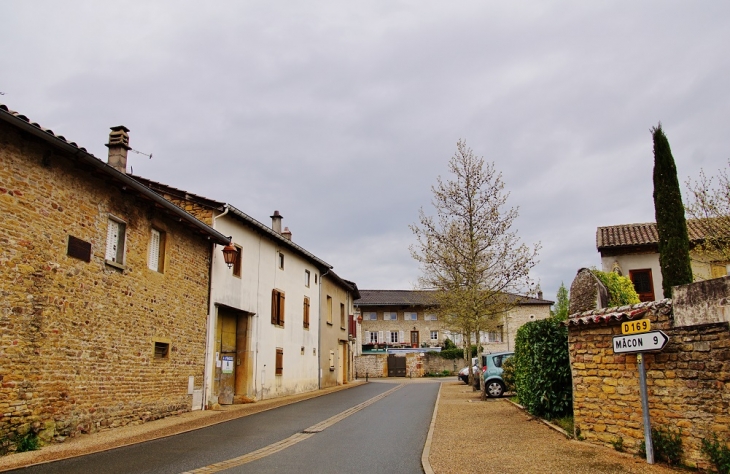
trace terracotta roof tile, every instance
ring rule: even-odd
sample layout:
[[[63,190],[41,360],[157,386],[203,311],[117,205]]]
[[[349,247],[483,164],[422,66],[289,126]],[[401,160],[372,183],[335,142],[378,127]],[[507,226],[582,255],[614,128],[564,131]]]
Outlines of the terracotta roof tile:
[[[612,226],[598,227],[596,234],[596,245],[598,250],[611,247],[634,246],[654,246],[658,244],[659,237],[657,232],[656,223],[651,222],[649,223],[643,223],[625,224]],[[705,233],[701,221],[688,218],[687,222],[689,237],[691,241],[698,241],[704,239]]]
[[[569,316],[568,320],[563,323],[567,326],[575,326],[597,324],[607,322],[639,319],[650,310],[665,313],[670,312],[672,308],[672,303],[671,299],[664,299],[662,300],[638,303],[633,305],[628,305],[620,307],[606,308],[574,314]]]

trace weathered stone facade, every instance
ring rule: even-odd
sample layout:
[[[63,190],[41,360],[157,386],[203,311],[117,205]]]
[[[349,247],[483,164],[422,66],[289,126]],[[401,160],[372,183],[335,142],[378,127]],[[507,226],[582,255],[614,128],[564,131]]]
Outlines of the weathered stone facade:
[[[663,351],[654,353],[644,353],[651,421],[653,428],[662,427],[675,431],[681,428],[685,463],[707,467],[707,461],[700,453],[701,440],[716,432],[723,438],[730,434],[730,335],[727,322],[674,328],[670,299],[656,302],[643,303],[629,307],[607,309],[570,316],[568,339],[573,380],[574,426],[587,441],[607,445],[621,438],[625,447],[635,453],[644,437],[637,360],[636,354],[616,354],[613,350],[612,337],[621,334],[621,320],[647,318],[651,321],[651,330],[663,330],[670,339]]]
[[[383,353],[384,354],[366,354],[354,357],[356,378],[360,379],[369,378],[378,378],[387,377],[388,375],[387,354]]]
[[[173,219],[148,200],[115,182],[113,173],[94,171],[63,149],[0,120],[0,361],[0,438],[34,431],[46,440],[63,441],[66,437],[127,424],[134,424],[190,410],[189,377],[194,377],[194,388],[199,389],[203,378],[209,270],[211,245],[206,236]],[[124,260],[115,266],[105,262],[109,216],[126,223]],[[166,233],[162,273],[148,268],[151,228]],[[90,244],[89,262],[66,255],[70,236]],[[166,356],[155,355],[156,341],[160,350],[167,344]]]

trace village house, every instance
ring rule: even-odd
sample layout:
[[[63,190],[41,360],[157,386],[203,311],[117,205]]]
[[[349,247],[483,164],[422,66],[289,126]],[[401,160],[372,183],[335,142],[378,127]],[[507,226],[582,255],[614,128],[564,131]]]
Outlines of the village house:
[[[354,378],[353,370],[356,341],[356,326],[354,316],[354,301],[361,296],[355,283],[340,278],[337,274],[331,270],[322,274],[322,283],[321,288],[323,305],[319,320],[321,388],[345,384]]]
[[[601,256],[602,271],[615,272],[631,279],[642,302],[658,300],[663,299],[662,278],[659,260],[658,243],[659,239],[655,223],[638,223],[599,227],[596,233],[596,247]],[[701,280],[726,276],[730,267],[730,262],[718,261],[708,261],[693,249],[703,240],[705,233],[700,221],[689,219],[687,224],[691,247],[690,253],[692,269],[696,280]]]
[[[132,423],[138,423],[201,407],[204,379],[210,260],[231,240],[126,174],[126,159],[130,139],[126,127],[113,127],[109,137],[107,164],[77,145],[0,104],[0,361],[0,440],[33,432],[43,439],[61,441],[69,436]]]
[[[388,348],[434,348],[442,345],[447,337],[458,345],[463,345],[462,336],[446,327],[437,314],[435,302],[430,291],[410,290],[360,290],[360,299],[355,301],[356,311],[362,319],[362,346],[363,352]],[[501,316],[498,323],[493,330],[483,332],[478,336],[485,352],[492,352],[513,350],[517,329],[528,321],[549,318],[552,301],[542,299],[541,291],[536,298],[513,295],[516,305],[506,314]]]
[[[288,228],[282,228],[283,216],[276,210],[271,217],[271,226],[266,226],[230,204],[211,199],[140,177],[135,177],[159,194],[232,238],[239,257],[230,272],[221,256],[213,255],[211,299],[205,398],[211,404],[229,404],[270,398],[314,390],[330,384],[330,378],[341,384],[348,380],[349,334],[340,317],[352,315],[351,305],[356,286],[331,273],[332,266],[295,243]]]

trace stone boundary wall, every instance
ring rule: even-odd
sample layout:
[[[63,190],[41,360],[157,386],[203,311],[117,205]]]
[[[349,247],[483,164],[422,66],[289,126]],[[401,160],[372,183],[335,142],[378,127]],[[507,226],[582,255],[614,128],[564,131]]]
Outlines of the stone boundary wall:
[[[387,354],[368,354],[355,357],[355,374],[357,379],[363,379],[367,377],[378,378],[387,377],[388,373],[387,368]]]
[[[644,354],[652,428],[682,429],[683,462],[703,468],[708,467],[707,459],[700,453],[701,441],[717,433],[720,438],[727,438],[730,433],[730,333],[727,323],[708,324],[678,328],[673,327],[671,300],[651,304],[644,318],[650,319],[652,330],[662,329],[670,339],[662,352]],[[621,437],[627,451],[636,453],[644,437],[637,359],[635,354],[613,354],[612,337],[621,334],[621,321],[604,322],[569,326],[568,340],[573,381],[574,422],[576,433],[590,442],[609,446]]]
[[[446,359],[437,355],[433,355],[427,353],[423,360],[423,367],[424,373],[440,373],[446,370],[450,371],[453,375],[457,375],[460,370],[467,366],[467,362],[463,358],[455,359]]]
[[[405,353],[406,360],[406,375],[409,377],[422,377],[429,373],[439,373],[447,369],[455,375],[466,366],[466,362],[462,359],[445,359],[436,355],[417,353]],[[388,376],[387,354],[367,354],[355,357],[355,370],[356,378],[360,379],[365,378],[367,372],[368,377],[379,378]]]

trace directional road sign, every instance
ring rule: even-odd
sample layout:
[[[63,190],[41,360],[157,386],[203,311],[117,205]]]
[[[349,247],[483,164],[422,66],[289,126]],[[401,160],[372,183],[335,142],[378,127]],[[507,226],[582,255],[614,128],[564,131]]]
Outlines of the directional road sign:
[[[651,331],[645,333],[628,335],[616,336],[613,337],[613,347],[614,353],[627,353],[651,351],[659,351],[664,348],[669,339],[666,334],[661,331]]]

